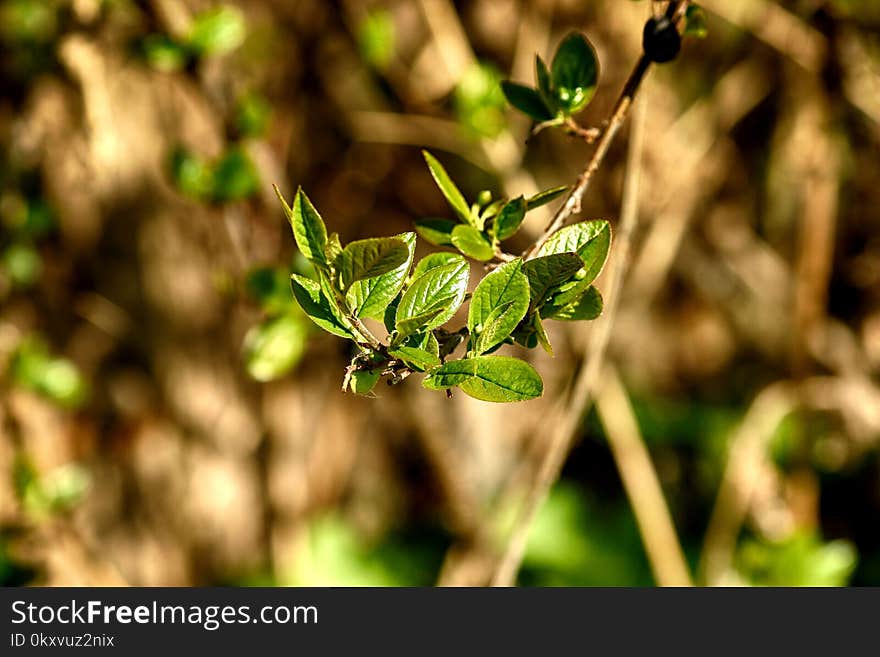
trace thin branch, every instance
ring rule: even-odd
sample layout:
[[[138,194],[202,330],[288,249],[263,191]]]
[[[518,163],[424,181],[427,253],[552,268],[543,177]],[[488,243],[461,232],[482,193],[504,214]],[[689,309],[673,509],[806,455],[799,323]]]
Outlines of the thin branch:
[[[615,105],[598,142],[593,156],[564,201],[548,225],[532,246],[522,254],[525,259],[532,258],[555,231],[556,232],[571,216],[579,213],[582,199],[589,187],[593,177],[600,167],[625,121],[640,87],[652,63],[643,52],[630,75]],[[668,5],[666,16],[678,21],[683,15],[689,0],[676,0]],[[586,131],[592,136],[594,132]]]
[[[638,525],[647,556],[657,584],[661,586],[692,586],[692,581],[680,542],[656,472],[638,426],[630,400],[614,367],[608,367],[604,373],[605,382],[597,396],[596,405],[605,433]]]
[[[597,388],[605,355],[610,338],[623,281],[628,268],[631,237],[637,222],[638,208],[638,173],[644,142],[646,107],[644,103],[639,104],[629,151],[620,225],[617,234],[615,250],[609,266],[605,311],[596,322],[588,345],[589,361],[582,368],[567,400],[562,403],[557,412],[557,421],[546,453],[530,489],[516,519],[505,550],[492,579],[492,586],[513,586],[525,550],[529,530],[536,514],[547,495],[552,484],[557,480],[572,440]]]

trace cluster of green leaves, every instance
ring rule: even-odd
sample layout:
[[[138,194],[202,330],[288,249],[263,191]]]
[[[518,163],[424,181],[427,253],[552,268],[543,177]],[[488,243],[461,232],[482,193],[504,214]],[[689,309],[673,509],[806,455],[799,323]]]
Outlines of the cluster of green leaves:
[[[185,195],[196,200],[217,203],[224,203],[242,200],[250,197],[257,193],[260,183],[257,170],[251,159],[240,145],[233,145],[219,158],[213,162],[183,147],[179,147],[171,154],[170,169],[171,179],[178,190]]]
[[[145,58],[152,67],[162,71],[169,72],[179,70],[204,57],[222,55],[234,50],[242,44],[247,34],[244,16],[240,10],[231,6],[219,6],[198,14],[193,20],[188,33],[181,38],[159,33],[149,35],[143,40],[142,49]]]
[[[735,560],[736,569],[748,584],[756,586],[829,586],[838,587],[847,585],[857,565],[858,555],[853,545],[845,540],[823,541],[819,534],[812,532],[797,532],[783,540],[774,541],[747,539],[739,546]]]
[[[527,212],[553,201],[567,191],[567,187],[559,187],[547,190],[527,199],[521,196],[511,200],[503,199],[494,199],[488,190],[481,191],[475,202],[469,203],[445,169],[433,155],[423,150],[424,158],[435,181],[455,216],[454,220],[443,218],[428,218],[416,222],[416,231],[423,239],[436,246],[451,246],[469,258],[482,262],[488,262],[500,254],[500,243],[514,236],[521,227]]]
[[[573,32],[564,39],[556,51],[549,68],[538,54],[535,59],[536,87],[532,87],[509,81],[502,82],[502,91],[510,104],[537,122],[561,125],[569,117],[583,110],[593,98],[598,83],[599,65],[594,48],[582,33]]]
[[[523,401],[542,395],[544,382],[531,365],[517,358],[493,355],[503,345],[517,343],[531,349],[539,344],[552,351],[542,320],[550,319],[566,321],[595,318],[602,310],[602,298],[592,283],[607,259],[611,236],[609,223],[600,220],[569,225],[550,237],[533,259],[509,258],[481,279],[471,294],[466,326],[454,331],[443,326],[455,316],[467,298],[471,267],[461,253],[435,252],[414,263],[416,233],[359,240],[343,246],[337,234],[328,234],[324,221],[303,191],[298,189],[292,207],[278,194],[300,251],[314,267],[315,278],[294,274],[291,278],[293,294],[303,311],[323,330],[353,341],[360,349],[351,362],[345,387],[361,394],[370,393],[383,374],[393,383],[415,372],[425,373],[423,384],[428,389],[445,390],[456,387],[476,399],[495,402]],[[551,190],[534,198],[492,202],[490,197],[470,206],[437,159],[425,152],[429,170],[461,223],[443,220],[420,221],[417,231],[429,241],[458,248],[463,254],[483,262],[495,258],[497,242],[518,230],[526,211],[557,196],[564,190]],[[380,342],[364,324],[367,319],[384,323],[388,342]],[[467,343],[463,358],[447,360],[461,342]]]
[[[505,98],[500,88],[501,74],[495,66],[484,62],[476,62],[467,68],[456,86],[453,96],[455,114],[460,124],[469,132],[478,137],[493,138],[498,136],[506,126],[505,110],[506,106]]]
[[[74,364],[68,359],[53,356],[44,342],[38,338],[33,336],[25,339],[18,345],[10,360],[8,377],[12,384],[33,391],[61,406],[69,408],[76,408],[86,401],[88,394],[88,387],[82,375]]]

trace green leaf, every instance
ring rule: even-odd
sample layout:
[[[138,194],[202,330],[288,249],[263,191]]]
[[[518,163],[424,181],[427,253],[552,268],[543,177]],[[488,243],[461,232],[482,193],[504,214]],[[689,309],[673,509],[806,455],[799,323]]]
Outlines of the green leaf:
[[[576,252],[584,262],[584,273],[578,278],[588,284],[599,275],[605,263],[609,252],[611,241],[611,233],[610,224],[603,220],[596,220],[566,226],[554,233],[540,249],[537,255],[542,256],[568,252]]]
[[[551,76],[546,64],[540,56],[536,54],[535,63],[535,70],[537,86],[537,90],[545,105],[555,114],[556,109],[555,99],[553,95],[552,87]]]
[[[499,267],[485,277],[475,289],[470,304],[468,319],[468,326],[473,342],[472,351],[478,355],[484,353],[507,338],[524,317],[529,307],[529,281],[522,272],[524,262],[520,259],[516,259]]]
[[[416,238],[415,233],[409,232],[396,236],[406,244],[408,251],[408,256],[404,262],[396,268],[383,275],[354,283],[348,292],[346,298],[349,306],[356,316],[381,320],[387,307],[401,291],[413,261]]]
[[[542,122],[551,120],[555,117],[547,106],[539,93],[534,89],[527,86],[509,81],[502,81],[501,86],[502,90],[506,98],[511,105],[537,122]]]
[[[494,231],[498,240],[504,240],[514,235],[519,229],[525,217],[526,209],[526,202],[522,195],[508,202],[501,210],[494,221]]]
[[[500,356],[480,356],[450,362],[429,373],[422,384],[428,389],[441,390],[456,386],[470,396],[483,401],[494,402],[510,402],[523,401],[540,397],[543,393],[543,383],[540,376],[531,365],[519,359]]]
[[[365,396],[370,394],[375,387],[381,376],[381,370],[376,369],[374,370],[356,370],[352,371],[349,386],[351,391],[356,394]]]
[[[405,346],[400,347],[389,351],[391,356],[403,361],[412,368],[421,371],[427,371],[440,366],[441,364],[439,357],[432,353],[423,349]]]
[[[343,294],[347,293],[353,284],[358,281],[375,278],[388,273],[404,264],[409,256],[409,247],[401,238],[371,238],[353,242],[347,245],[336,259],[335,264],[339,279],[339,285]]]
[[[361,55],[366,62],[378,70],[383,71],[391,64],[396,50],[396,32],[393,15],[386,9],[376,9],[368,12],[358,27],[357,32],[358,45]]]
[[[469,274],[469,264],[460,256],[456,262],[434,268],[414,279],[404,293],[398,305],[396,316],[396,328],[402,337],[420,330],[429,330],[440,326],[451,318],[463,302],[467,289]]]
[[[166,73],[180,70],[186,65],[189,54],[185,46],[177,42],[164,34],[150,34],[143,39],[142,50],[147,63],[153,68]]]
[[[251,377],[258,381],[264,382],[276,379],[287,373],[298,363],[305,351],[308,329],[296,316],[284,315],[254,326],[247,334],[244,341],[244,353],[246,368]]]
[[[288,205],[276,185],[274,188],[292,228],[298,248],[308,260],[314,264],[321,265],[327,265],[325,250],[327,242],[327,233],[325,225],[321,217],[301,188],[298,189],[294,200],[293,210]]]
[[[430,254],[418,262],[412,274],[412,279],[416,278],[430,270],[441,266],[459,262],[461,258],[458,254],[443,252]]]
[[[536,314],[533,317],[532,321],[535,331],[535,335],[545,352],[552,356],[554,355],[552,347],[540,316]]]
[[[459,223],[450,220],[438,218],[428,218],[416,222],[416,232],[424,239],[430,243],[439,246],[452,246],[452,231]]]
[[[600,316],[603,309],[603,300],[597,288],[589,286],[579,299],[564,306],[545,306],[541,313],[543,318],[563,321],[570,321],[593,320]]]
[[[462,222],[469,224],[471,223],[470,208],[466,200],[445,169],[436,158],[427,151],[423,150],[422,154],[437,185],[443,194],[450,206]]]
[[[527,212],[542,206],[551,202],[567,192],[570,189],[566,186],[560,186],[543,191],[533,196],[526,200]]]
[[[460,224],[456,226],[452,232],[452,242],[455,247],[465,255],[479,261],[487,261],[492,259],[494,255],[494,249],[491,243],[482,233],[472,226]]]
[[[538,309],[548,297],[551,290],[565,282],[578,272],[583,266],[583,260],[575,253],[561,253],[536,258],[525,262],[523,268],[523,272],[527,277],[530,289],[531,309]]]
[[[233,50],[243,43],[246,35],[246,27],[243,14],[239,9],[229,6],[221,6],[198,15],[193,22],[187,43],[197,53],[201,55],[217,55],[226,53]]]
[[[584,108],[594,96],[598,78],[598,62],[596,54],[588,40],[581,33],[573,32],[566,37],[560,45],[551,64],[551,74],[554,96],[559,106],[569,114],[577,112]]]
[[[708,31],[705,12],[702,7],[695,4],[690,4],[686,11],[686,18],[685,27],[683,32],[683,36],[690,36],[701,39],[706,38]]]
[[[354,340],[355,336],[351,330],[340,316],[335,302],[330,301],[319,283],[312,280],[296,274],[291,274],[291,287],[296,301],[313,322],[326,331],[337,336]]]

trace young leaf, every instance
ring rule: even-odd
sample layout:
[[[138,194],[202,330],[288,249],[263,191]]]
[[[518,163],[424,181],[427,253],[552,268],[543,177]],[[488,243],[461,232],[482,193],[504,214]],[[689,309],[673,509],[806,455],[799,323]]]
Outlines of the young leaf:
[[[535,335],[542,347],[552,358],[553,354],[553,350],[541,318],[537,313],[533,317],[532,321],[535,331]]]
[[[433,178],[449,204],[461,221],[465,223],[471,223],[471,219],[470,208],[464,197],[458,188],[452,180],[445,169],[436,158],[427,151],[422,150],[422,153],[431,173]]]
[[[284,375],[296,365],[305,351],[308,330],[299,316],[283,315],[253,327],[247,334],[244,341],[244,354],[247,371],[257,381],[264,382],[276,379]]]
[[[375,370],[355,370],[351,372],[351,376],[349,384],[350,390],[356,394],[365,396],[370,395],[381,375],[381,371],[377,369]]]
[[[487,351],[507,338],[513,331],[525,315],[529,307],[529,281],[522,272],[524,262],[520,259],[516,259],[499,267],[485,277],[475,289],[471,300],[468,317],[468,328],[473,340],[473,352],[478,355]]]
[[[281,202],[286,216],[292,228],[298,248],[308,260],[314,264],[326,265],[325,247],[327,243],[327,233],[325,225],[321,217],[300,187],[297,191],[292,209],[288,205],[276,185],[275,192]]]
[[[408,257],[400,266],[384,275],[356,282],[347,293],[346,298],[349,306],[356,316],[381,320],[387,307],[401,291],[413,261],[416,238],[415,233],[409,232],[398,236],[408,247]]]
[[[434,268],[453,263],[457,263],[461,260],[458,254],[443,252],[439,252],[430,254],[418,262],[412,274],[413,280],[421,275]]]
[[[457,261],[430,270],[414,279],[406,290],[397,307],[396,320],[396,329],[402,337],[420,330],[429,330],[437,327],[449,320],[455,313],[463,302],[467,289],[469,274],[469,264],[459,256]]]
[[[543,383],[540,376],[531,365],[519,359],[500,356],[480,356],[449,362],[430,372],[422,384],[428,389],[441,390],[456,386],[470,396],[483,401],[494,402],[510,402],[523,401],[540,397],[543,393]]]
[[[336,304],[330,301],[327,296],[323,293],[321,285],[317,282],[296,274],[291,274],[291,285],[294,297],[300,306],[313,322],[326,331],[337,336],[349,339],[355,339],[354,334],[339,315]]]
[[[562,321],[569,321],[592,320],[600,316],[603,308],[603,300],[600,293],[594,286],[589,286],[580,298],[562,307],[556,306],[545,306],[541,313],[544,318]]]
[[[416,232],[424,239],[430,243],[439,246],[452,246],[452,237],[451,233],[458,223],[447,219],[433,218],[416,221]]]
[[[405,263],[409,256],[409,247],[401,238],[372,238],[353,242],[347,245],[336,259],[335,264],[339,277],[340,288],[343,293],[347,293],[353,284],[358,281],[375,278],[391,272]]]
[[[539,308],[547,298],[551,290],[565,282],[578,272],[583,266],[583,260],[575,253],[562,253],[539,257],[524,263],[523,272],[527,277],[530,289],[531,306],[532,310]]]
[[[502,81],[501,86],[502,90],[506,98],[511,105],[531,118],[535,121],[540,122],[552,120],[554,116],[550,109],[548,108],[538,91],[524,85],[508,81]]]
[[[600,273],[608,256],[611,242],[611,235],[610,224],[603,220],[578,223],[564,227],[552,235],[537,253],[541,256],[569,252],[576,252],[584,262],[584,276],[579,276],[579,280],[586,281],[587,284],[593,281]]]
[[[588,40],[580,33],[573,32],[566,37],[560,45],[551,64],[551,73],[554,95],[558,105],[570,114],[578,112],[586,106],[594,95],[598,77],[598,62],[596,54]]]
[[[537,89],[544,103],[551,111],[555,113],[556,107],[555,100],[553,95],[551,77],[550,73],[545,63],[541,57],[536,54],[535,61],[535,71],[536,75]]]
[[[439,357],[432,353],[423,349],[406,346],[402,346],[398,348],[390,350],[389,354],[393,357],[403,361],[412,368],[421,371],[427,371],[440,366],[441,364]]]
[[[526,204],[527,212],[551,202],[567,192],[569,188],[566,186],[560,186],[540,192],[526,200]]]
[[[525,217],[526,209],[526,202],[522,195],[508,202],[496,217],[494,223],[494,231],[498,240],[504,240],[514,235],[520,227]]]
[[[465,255],[479,261],[486,261],[491,260],[494,255],[494,249],[492,245],[481,232],[472,226],[458,225],[452,232],[452,242],[455,247]]]

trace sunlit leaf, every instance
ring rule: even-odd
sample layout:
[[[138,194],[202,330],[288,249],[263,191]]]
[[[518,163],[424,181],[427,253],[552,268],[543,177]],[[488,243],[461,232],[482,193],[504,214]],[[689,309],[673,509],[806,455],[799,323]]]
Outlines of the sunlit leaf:
[[[292,210],[287,204],[278,188],[274,187],[293,231],[295,240],[300,251],[312,264],[326,265],[327,261],[325,253],[325,249],[327,242],[327,233],[325,225],[321,217],[301,188],[297,190]]]
[[[499,267],[485,277],[476,288],[471,299],[468,317],[468,328],[472,337],[474,353],[478,355],[484,353],[507,338],[513,331],[525,315],[529,307],[529,281],[523,273],[523,260],[517,259]]]
[[[312,280],[296,274],[291,274],[291,287],[296,301],[313,322],[326,331],[343,338],[354,339],[355,336],[345,321],[341,318],[334,302],[329,299],[318,282]]]
[[[452,230],[452,242],[455,247],[465,255],[479,261],[486,261],[491,260],[494,255],[494,249],[491,243],[482,233],[472,226],[459,224]]]
[[[462,194],[450,177],[445,169],[436,158],[427,151],[422,151],[423,156],[437,185],[447,201],[460,220],[465,223],[471,223],[470,207]]]
[[[247,334],[244,341],[244,352],[247,371],[255,380],[263,382],[276,379],[287,373],[298,363],[305,351],[308,334],[308,329],[298,317],[284,315],[254,326]]]
[[[519,229],[525,217],[526,209],[526,201],[521,195],[505,204],[496,217],[494,223],[494,231],[498,240],[505,240],[514,235]]]
[[[523,401],[540,397],[543,393],[543,383],[540,376],[531,365],[519,359],[501,356],[479,356],[450,362],[434,370],[427,375],[423,383],[426,388],[437,390],[457,387],[470,396],[483,401],[496,402],[510,402]]]
[[[396,328],[402,337],[421,330],[428,330],[440,326],[451,318],[462,304],[466,293],[469,274],[469,265],[463,258],[459,257],[458,261],[431,269],[413,280],[404,293],[398,305],[396,315]]]
[[[551,63],[551,76],[554,96],[558,105],[568,113],[578,112],[586,106],[594,95],[598,79],[598,60],[591,44],[582,33],[573,32],[566,37],[560,45]]]
[[[406,244],[408,251],[408,255],[405,261],[396,268],[380,276],[358,281],[351,287],[347,294],[348,304],[356,316],[377,319],[382,319],[386,308],[400,292],[412,265],[416,238],[414,233],[410,232],[396,236]]]

